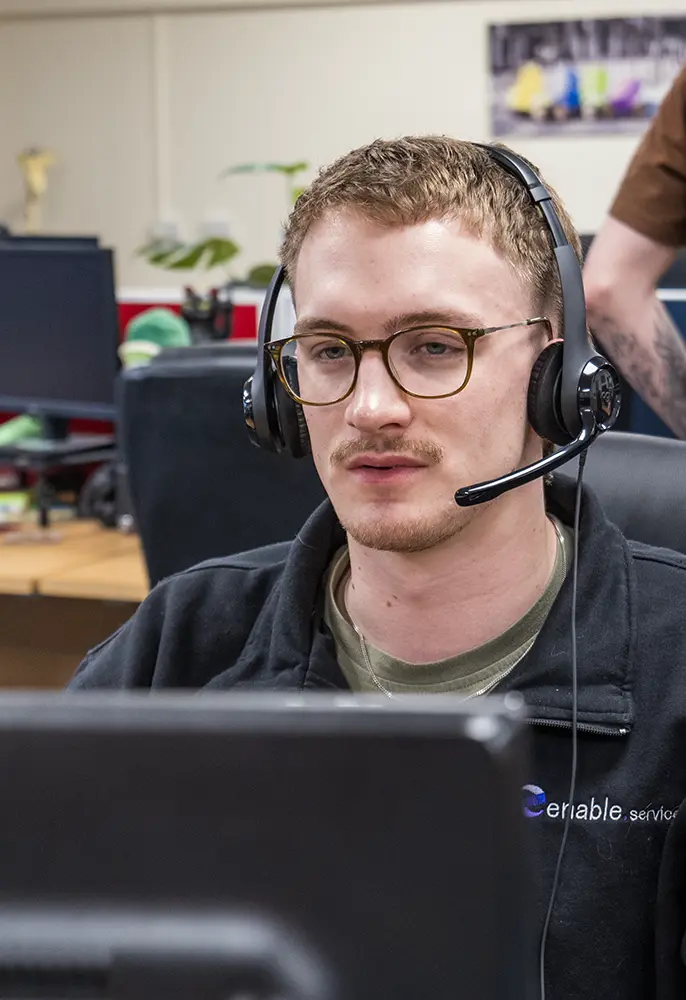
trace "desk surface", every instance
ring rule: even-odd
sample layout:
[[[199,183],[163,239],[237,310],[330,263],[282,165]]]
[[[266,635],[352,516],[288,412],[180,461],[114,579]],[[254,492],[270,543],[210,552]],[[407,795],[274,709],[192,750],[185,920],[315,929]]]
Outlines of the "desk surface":
[[[53,596],[83,598],[94,600],[142,601],[148,592],[147,574],[138,536],[121,534],[91,521],[75,521],[56,525],[54,529],[61,539],[55,542],[6,544],[0,535],[0,594],[43,594]]]
[[[96,597],[103,600],[134,602],[142,602],[149,591],[147,574],[139,548],[136,548],[127,553],[115,555],[89,564],[74,567],[64,572],[46,576],[40,582],[39,588],[42,595],[48,596],[92,599]]]

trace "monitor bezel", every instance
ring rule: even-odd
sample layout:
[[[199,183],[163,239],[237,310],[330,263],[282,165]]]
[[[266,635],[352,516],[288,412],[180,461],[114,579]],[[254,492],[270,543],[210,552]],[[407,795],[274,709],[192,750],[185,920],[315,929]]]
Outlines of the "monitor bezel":
[[[107,286],[107,292],[112,294],[114,305],[111,317],[104,317],[104,325],[110,327],[109,331],[103,329],[103,337],[110,345],[112,353],[112,402],[54,399],[42,396],[15,395],[8,393],[0,393],[0,413],[7,415],[25,414],[41,418],[83,419],[110,422],[116,419],[116,380],[122,366],[117,353],[120,341],[118,306],[116,294],[114,251],[100,246],[63,246],[30,248],[21,244],[13,247],[4,246],[1,253],[13,253],[23,256],[34,255],[38,258],[47,253],[54,253],[60,256],[94,254],[100,258],[103,272],[103,280]]]

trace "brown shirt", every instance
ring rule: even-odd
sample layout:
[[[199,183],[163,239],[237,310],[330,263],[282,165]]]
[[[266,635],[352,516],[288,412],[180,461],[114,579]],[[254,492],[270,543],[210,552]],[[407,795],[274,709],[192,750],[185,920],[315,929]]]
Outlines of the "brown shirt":
[[[643,235],[661,244],[674,247],[686,244],[686,67],[678,75],[652,121],[632,160],[610,211],[613,217]]]

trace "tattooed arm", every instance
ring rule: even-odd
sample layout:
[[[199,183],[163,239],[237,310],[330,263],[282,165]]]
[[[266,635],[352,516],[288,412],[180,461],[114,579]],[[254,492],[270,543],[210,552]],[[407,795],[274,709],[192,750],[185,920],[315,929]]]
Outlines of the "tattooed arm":
[[[590,326],[596,338],[631,385],[679,438],[686,438],[686,345],[668,313],[656,296],[657,283],[676,255],[676,250],[653,241],[609,216],[591,246],[584,269],[584,281]]]

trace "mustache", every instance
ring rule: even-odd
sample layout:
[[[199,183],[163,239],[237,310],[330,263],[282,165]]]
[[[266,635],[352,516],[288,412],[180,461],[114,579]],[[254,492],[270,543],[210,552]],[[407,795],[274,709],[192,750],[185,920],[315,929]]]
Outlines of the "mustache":
[[[399,454],[403,453],[412,455],[428,465],[438,464],[443,459],[443,449],[434,442],[391,437],[375,437],[343,442],[336,447],[331,454],[330,461],[332,466],[345,464],[360,454]]]

